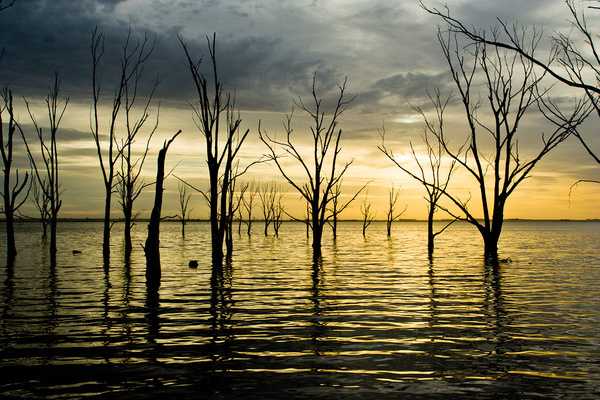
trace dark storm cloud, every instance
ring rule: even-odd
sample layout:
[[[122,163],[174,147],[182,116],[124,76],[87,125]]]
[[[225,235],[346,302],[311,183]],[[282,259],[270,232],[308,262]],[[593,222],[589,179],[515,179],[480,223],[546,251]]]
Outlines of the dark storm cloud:
[[[68,0],[22,0],[13,8],[0,15],[2,45],[6,53],[0,75],[0,84],[12,86],[21,95],[33,96],[43,95],[48,88],[52,72],[56,71],[62,76],[64,89],[73,97],[88,97],[90,89],[90,58],[89,46],[92,29],[97,26],[104,32],[106,47],[101,74],[103,87],[108,93],[118,77],[118,56],[131,22],[138,37],[143,33],[144,25],[114,14],[115,6],[126,1],[106,0],[84,0],[76,2]],[[246,109],[286,111],[291,103],[291,93],[304,94],[308,92],[312,72],[318,71],[321,86],[328,88],[334,85],[339,74],[331,67],[325,64],[319,54],[311,54],[310,50],[298,51],[298,47],[291,47],[280,38],[262,35],[235,37],[226,34],[217,36],[218,61],[221,77],[227,88],[236,91],[239,106]],[[184,102],[194,96],[191,81],[177,37],[182,28],[174,26],[169,29],[158,32],[150,30],[150,37],[156,41],[155,51],[146,71],[149,80],[154,75],[160,77],[159,97]],[[206,56],[206,41],[203,35],[187,36],[186,41],[192,53],[197,57]],[[180,5],[192,8],[193,3]]]

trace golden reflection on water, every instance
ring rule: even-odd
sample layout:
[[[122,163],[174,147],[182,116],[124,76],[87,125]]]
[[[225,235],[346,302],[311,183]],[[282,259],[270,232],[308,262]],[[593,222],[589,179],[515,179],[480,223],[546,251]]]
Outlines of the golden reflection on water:
[[[137,245],[126,260],[116,234],[110,270],[103,270],[98,242],[100,224],[62,224],[58,266],[51,268],[32,224],[20,225],[19,242],[25,248],[14,267],[1,269],[0,395],[74,398],[99,393],[144,393],[145,389],[169,397],[170,390],[185,398],[199,391],[225,394],[229,397],[283,397],[283,393],[305,396],[396,396],[398,390],[411,395],[493,398],[511,396],[577,397],[600,391],[600,342],[598,298],[600,223],[507,223],[501,248],[514,262],[497,266],[484,266],[479,238],[468,226],[457,224],[439,239],[434,259],[427,260],[423,223],[398,223],[392,240],[386,239],[384,225],[373,224],[365,241],[356,223],[341,223],[337,242],[325,237],[322,260],[313,262],[302,224],[284,224],[280,238],[264,237],[257,228],[253,237],[239,236],[233,259],[221,268],[211,268],[207,224],[191,224],[183,241],[177,224],[164,224],[162,240],[163,281],[159,293],[145,290],[144,257]],[[141,227],[134,235],[134,242],[142,242],[145,232]],[[198,269],[187,268],[189,258],[201,261]],[[82,255],[72,256],[72,249],[82,250]]]

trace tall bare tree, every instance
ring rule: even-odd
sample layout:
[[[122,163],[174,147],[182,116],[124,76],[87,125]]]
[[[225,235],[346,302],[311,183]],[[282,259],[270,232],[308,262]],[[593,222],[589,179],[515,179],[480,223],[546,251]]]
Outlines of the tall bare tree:
[[[69,102],[68,96],[61,103],[60,96],[60,79],[56,73],[50,92],[45,99],[47,111],[48,121],[47,135],[37,121],[31,110],[29,103],[25,101],[27,109],[37,136],[39,147],[39,156],[37,157],[32,153],[23,130],[18,124],[32,167],[33,172],[39,187],[47,199],[49,206],[50,252],[51,261],[55,261],[57,249],[57,233],[58,215],[62,204],[60,178],[60,168],[57,142],[60,124]]]
[[[142,77],[145,60],[139,59],[132,70],[132,79],[125,80],[123,91],[123,107],[125,124],[124,135],[117,140],[117,152],[120,156],[119,168],[117,172],[117,190],[123,215],[124,229],[124,238],[125,254],[131,253],[132,248],[131,231],[134,224],[134,204],[145,188],[152,184],[144,182],[142,175],[143,168],[148,154],[151,140],[158,127],[159,120],[158,111],[154,122],[149,128],[147,133],[143,139],[144,143],[143,149],[137,156],[135,148],[138,138],[151,116],[150,108],[158,82],[153,84],[148,95],[144,97],[140,92],[141,88],[139,87]],[[152,50],[145,50],[149,43],[146,36],[143,40],[134,46],[139,46],[137,57],[148,57]],[[134,116],[137,106],[141,106],[141,112]]]
[[[478,188],[481,205],[482,221],[470,211],[467,200],[462,199],[447,188],[439,188],[444,196],[452,205],[453,209],[437,205],[455,218],[468,222],[475,226],[482,236],[484,244],[484,255],[487,261],[498,260],[498,243],[503,227],[505,206],[511,194],[530,174],[534,168],[546,155],[567,138],[586,116],[585,104],[579,101],[565,125],[556,127],[549,135],[541,134],[541,146],[527,159],[519,150],[518,140],[521,126],[528,111],[539,104],[539,99],[546,93],[538,91],[538,84],[544,75],[536,75],[533,62],[518,53],[507,53],[496,47],[490,48],[483,42],[460,43],[456,34],[445,36],[438,30],[438,38],[453,79],[459,93],[467,124],[467,141],[459,148],[452,148],[444,131],[426,116],[425,121],[427,128],[433,135],[444,151],[444,155],[452,160],[474,180]],[[475,78],[483,78],[486,101],[486,109],[477,99],[478,95],[473,84]],[[539,41],[539,36],[530,36],[527,41],[530,52],[534,53]],[[429,186],[433,184],[413,173],[414,178]],[[491,153],[486,156],[486,145],[492,148]],[[490,139],[486,144],[485,137]]]
[[[0,108],[0,153],[2,157],[3,177],[3,186],[2,190],[3,206],[3,213],[5,217],[5,224],[7,245],[6,247],[8,264],[12,264],[17,253],[14,228],[14,219],[20,208],[26,201],[29,193],[30,176],[28,171],[21,175],[19,170],[15,169],[13,174],[14,148],[14,135],[18,125],[14,113],[12,92],[8,89],[2,90],[2,104]],[[8,121],[4,118],[8,114]]]
[[[464,23],[452,15],[448,7],[441,8],[429,7],[421,2],[421,6],[430,14],[440,17],[446,24],[449,31],[463,36],[474,42],[514,52],[558,82],[581,91],[583,97],[587,98],[596,116],[600,118],[600,87],[597,83],[600,79],[600,53],[598,36],[589,21],[585,11],[577,6],[577,0],[564,0],[570,18],[571,28],[568,33],[557,32],[551,38],[552,47],[546,57],[538,53],[528,43],[530,37],[540,38],[541,32],[535,28],[522,27],[514,23],[510,24],[498,17],[498,26],[492,35],[482,29]],[[568,124],[571,113],[562,111],[555,105],[547,101],[543,110],[549,121],[560,127]],[[577,128],[571,131],[594,161],[600,165],[600,155]],[[600,183],[598,180],[582,179],[577,182]],[[600,10],[600,6],[589,5],[588,9]],[[587,3],[600,4],[597,0],[591,0]]]
[[[185,228],[186,224],[189,219],[189,216],[191,212],[189,205],[191,198],[191,193],[189,193],[185,184],[180,183],[178,186],[178,198],[180,215],[181,229],[182,237],[185,237]]]
[[[207,76],[200,68],[200,60],[196,61],[192,56],[183,39],[179,37],[180,43],[184,51],[197,96],[197,104],[193,105],[193,109],[196,119],[196,123],[204,139],[206,150],[206,158],[209,176],[209,193],[204,195],[208,201],[210,212],[212,256],[214,265],[221,265],[223,260],[223,243],[229,222],[228,211],[229,188],[231,183],[232,170],[240,150],[249,133],[249,129],[242,131],[240,126],[242,121],[230,94],[223,92],[223,84],[219,78],[216,53],[216,34],[211,38],[207,37],[208,51],[211,64],[212,88]],[[225,129],[222,129],[223,118],[225,122]]]
[[[116,189],[117,181],[117,164],[123,151],[119,151],[117,132],[119,119],[124,109],[127,115],[131,110],[132,105],[131,100],[136,98],[134,93],[144,65],[153,51],[153,46],[146,35],[141,41],[134,38],[130,29],[121,48],[120,65],[120,72],[110,102],[110,110],[109,117],[105,124],[101,124],[100,109],[103,101],[102,94],[102,87],[99,76],[103,66],[104,48],[105,37],[96,27],[92,33],[90,49],[92,61],[92,108],[90,120],[90,128],[95,144],[100,167],[102,173],[105,194],[103,230],[103,255],[105,268],[107,267],[110,256],[111,211],[112,195]],[[125,117],[125,123],[132,123],[131,119]],[[127,140],[120,144],[125,145]]]
[[[311,119],[310,136],[312,140],[310,154],[302,154],[300,147],[294,141],[294,130],[292,125],[293,111],[284,119],[284,139],[280,140],[271,136],[262,129],[259,122],[259,136],[268,149],[270,158],[275,164],[287,182],[298,191],[310,206],[310,226],[312,233],[312,245],[314,256],[319,257],[321,253],[321,244],[324,226],[332,216],[328,212],[332,199],[332,193],[336,185],[343,177],[352,161],[338,167],[338,157],[342,150],[341,146],[342,130],[339,126],[339,121],[342,115],[352,100],[346,96],[347,78],[338,87],[337,101],[329,113],[323,105],[317,87],[317,77],[315,73],[312,84],[311,105],[305,104],[300,98],[297,102],[297,106]],[[305,175],[305,181],[301,182],[293,178],[283,165],[278,150],[282,150],[298,164]]]
[[[368,199],[368,195],[366,195],[362,203],[360,208],[362,219],[362,236],[365,237],[367,229],[371,225],[375,218],[376,214],[372,207],[372,203]]]
[[[392,186],[388,194],[388,207],[386,217],[386,228],[387,236],[391,238],[392,230],[392,224],[398,220],[407,210],[406,204],[402,211],[397,212],[397,209],[400,193],[397,189]]]
[[[435,95],[429,97],[435,111],[435,120],[428,119],[422,108],[417,108],[418,112],[425,118],[426,124],[422,139],[424,148],[420,157],[411,141],[409,145],[413,161],[417,164],[417,169],[411,169],[406,165],[398,161],[392,149],[385,145],[385,128],[380,129],[381,143],[379,149],[404,172],[422,184],[426,192],[427,208],[427,244],[429,257],[433,255],[435,244],[435,238],[446,230],[457,219],[453,218],[438,231],[434,231],[434,216],[439,209],[438,204],[447,190],[457,164],[455,160],[450,158],[448,162],[443,163],[444,151],[442,142],[437,139],[438,135],[443,136],[443,131],[445,127],[444,116],[451,99],[451,95],[443,98],[437,89]]]

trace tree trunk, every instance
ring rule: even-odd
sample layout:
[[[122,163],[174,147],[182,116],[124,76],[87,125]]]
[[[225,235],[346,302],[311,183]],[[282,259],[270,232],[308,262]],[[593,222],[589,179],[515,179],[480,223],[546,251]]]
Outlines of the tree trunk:
[[[313,223],[313,227],[312,234],[313,232],[312,242],[313,254],[316,255],[320,256],[321,252],[321,245],[323,229],[323,226],[317,222],[318,223]]]
[[[209,162],[210,188],[210,212],[211,234],[211,242],[212,258],[213,264],[222,265],[223,255],[223,243],[222,236],[220,235],[218,211],[219,204],[218,187],[219,182],[218,179],[218,170],[210,160]]]
[[[431,205],[430,204],[428,215],[427,228],[428,250],[428,254],[430,257],[433,255],[434,249],[434,242],[433,221],[435,208]]]
[[[110,259],[110,248],[111,208],[111,200],[112,182],[106,190],[104,213],[103,238],[103,257],[105,268],[108,264]]]
[[[388,219],[386,227],[387,229],[387,236],[388,238],[392,236],[391,235],[392,222],[393,221],[389,220]]]
[[[131,252],[132,248],[131,230],[132,226],[132,213],[131,209],[124,209],[124,239],[125,253],[127,254]]]
[[[50,254],[51,258],[55,258],[56,257],[57,249],[57,216],[55,215],[51,217],[50,222]]]
[[[49,222],[50,232],[50,262],[51,268],[56,268],[57,242],[57,215],[52,215]]]
[[[334,213],[333,218],[332,225],[332,229],[333,239],[336,240],[337,238],[337,214]]]
[[[6,208],[5,204],[6,229],[7,245],[7,260],[9,264],[12,264],[16,256],[17,252],[15,240],[14,227],[14,217],[12,212],[12,208]]]
[[[186,223],[185,219],[182,219],[181,222],[181,226],[182,224],[181,229],[182,237],[185,238],[185,227]]]
[[[492,264],[497,263],[498,259],[498,247],[499,235],[495,232],[491,232],[483,235],[484,245],[484,255],[486,263]]]
[[[181,132],[181,129],[168,141],[164,144],[158,155],[154,205],[151,214],[150,221],[148,225],[148,235],[145,244],[144,249],[146,260],[146,286],[150,289],[158,289],[160,286],[161,274],[160,251],[160,228],[162,205],[164,186],[164,166],[167,152],[170,145],[173,141]]]

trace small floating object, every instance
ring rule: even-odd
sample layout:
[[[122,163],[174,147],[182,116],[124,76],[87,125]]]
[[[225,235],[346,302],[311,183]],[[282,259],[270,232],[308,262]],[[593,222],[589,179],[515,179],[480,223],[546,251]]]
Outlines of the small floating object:
[[[504,259],[499,259],[499,262],[502,263],[512,263],[512,259],[510,258],[502,258]]]
[[[199,265],[197,260],[190,260],[188,264],[189,268],[197,268],[198,266]]]
[[[72,250],[72,254],[75,255],[82,254],[82,251],[78,250]]]

